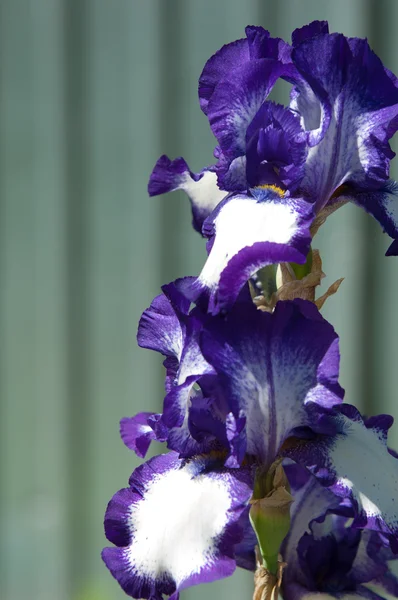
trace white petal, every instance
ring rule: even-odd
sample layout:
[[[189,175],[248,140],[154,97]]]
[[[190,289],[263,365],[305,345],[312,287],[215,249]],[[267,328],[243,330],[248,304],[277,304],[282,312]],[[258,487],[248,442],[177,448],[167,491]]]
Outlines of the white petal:
[[[362,422],[345,418],[344,435],[339,435],[329,454],[329,461],[337,475],[339,486],[351,491],[353,497],[358,503],[359,512],[365,513],[368,518],[380,519],[386,523],[388,527],[394,530],[398,529],[398,460],[388,453],[385,440],[376,429],[366,428]]]
[[[197,210],[206,215],[210,214],[213,210],[226,195],[228,192],[218,189],[216,173],[211,171],[204,171],[202,177],[197,182],[188,175],[184,181],[180,186],[188,195],[193,205]]]
[[[145,492],[143,500],[132,507],[130,522],[134,537],[129,553],[129,560],[139,574],[156,579],[163,573],[171,574],[177,585],[192,574],[199,572],[201,568],[209,562],[216,549],[216,539],[222,532],[228,520],[227,514],[231,504],[231,498],[227,485],[218,479],[213,479],[203,475],[193,478],[191,471],[185,468],[157,475]]]
[[[222,272],[231,258],[244,248],[252,246],[255,242],[268,242],[282,244],[286,244],[299,232],[299,216],[292,206],[286,203],[266,201],[260,202],[253,198],[245,196],[238,196],[227,201],[214,219],[214,227],[215,239],[208,259],[199,277],[200,283],[211,289],[217,286]]]

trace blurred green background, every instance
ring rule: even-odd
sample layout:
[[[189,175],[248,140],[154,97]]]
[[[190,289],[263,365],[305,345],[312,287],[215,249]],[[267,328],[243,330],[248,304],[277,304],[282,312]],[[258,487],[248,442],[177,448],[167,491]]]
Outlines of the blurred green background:
[[[189,204],[183,193],[149,200],[146,187],[151,168],[160,154],[183,155],[195,171],[211,162],[214,141],[197,101],[197,80],[206,59],[223,44],[242,36],[246,24],[260,24],[288,40],[292,29],[313,19],[328,18],[332,30],[367,38],[388,67],[398,73],[397,0],[273,0],[0,0],[0,414],[0,600],[120,600],[125,597],[102,564],[99,553],[105,542],[101,525],[106,504],[114,492],[127,484],[128,477],[139,461],[124,447],[118,436],[118,419],[141,410],[159,410],[163,399],[161,358],[135,346],[137,320],[164,282],[199,271],[205,256],[204,241],[191,229]],[[398,261],[383,256],[389,242],[369,216],[349,205],[330,218],[314,244],[322,250],[327,278],[323,288],[342,275],[346,278],[337,296],[329,300],[324,311],[341,336],[342,382],[347,391],[346,399],[368,412],[398,412],[395,399],[398,379],[396,343],[397,326]],[[236,600],[251,597],[251,576],[240,571],[229,580],[183,592],[183,599]],[[398,426],[390,440],[398,447]],[[398,159],[391,174],[398,177]]]

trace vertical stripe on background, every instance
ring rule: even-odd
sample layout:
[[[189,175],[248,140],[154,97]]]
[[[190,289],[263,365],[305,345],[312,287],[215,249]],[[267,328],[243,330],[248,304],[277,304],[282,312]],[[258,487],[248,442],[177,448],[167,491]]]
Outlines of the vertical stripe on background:
[[[91,298],[88,284],[91,235],[88,195],[90,179],[88,150],[90,103],[91,92],[88,85],[88,62],[90,53],[88,31],[89,16],[87,0],[69,0],[64,3],[64,27],[65,59],[64,69],[65,87],[64,133],[65,137],[66,194],[67,276],[67,309],[68,357],[67,411],[68,461],[67,479],[68,525],[67,535],[68,551],[68,594],[73,598],[84,583],[91,548],[87,515],[92,511],[89,494],[92,484],[92,469],[90,465],[90,442],[95,434],[90,425],[89,402],[92,387],[89,378],[89,368],[91,360],[89,353],[89,339],[92,334],[89,321]]]
[[[34,3],[28,1],[2,2],[0,18],[0,70],[1,108],[0,112],[1,290],[0,340],[1,348],[1,496],[2,500],[0,550],[1,572],[0,595],[3,600],[66,598],[65,506],[66,500],[66,456],[65,415],[67,406],[65,361],[66,347],[65,291],[67,283],[65,261],[64,137],[62,127],[63,82],[62,7],[60,1],[40,0]]]
[[[186,122],[184,122],[184,108],[186,104],[188,74],[184,69],[185,53],[189,51],[189,32],[185,24],[187,3],[183,0],[172,0],[168,2],[156,1],[156,20],[158,40],[157,55],[155,59],[159,67],[158,74],[159,90],[158,103],[154,110],[158,113],[159,121],[158,140],[160,148],[160,154],[168,154],[172,159],[183,154],[182,143]],[[161,217],[160,241],[164,250],[159,258],[162,280],[159,284],[166,283],[184,275],[183,266],[184,260],[180,242],[187,210],[183,211],[182,202],[186,202],[186,197],[182,198],[182,194],[178,193],[162,197],[156,197],[148,201],[155,203]]]

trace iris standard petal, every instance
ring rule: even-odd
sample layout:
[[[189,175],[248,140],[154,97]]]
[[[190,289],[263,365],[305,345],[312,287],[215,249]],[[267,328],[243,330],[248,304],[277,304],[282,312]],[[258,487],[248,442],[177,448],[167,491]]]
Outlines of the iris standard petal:
[[[290,193],[294,192],[300,183],[304,173],[304,168],[307,152],[306,135],[300,124],[299,118],[291,110],[272,102],[264,102],[246,130],[247,180],[250,187],[266,184],[274,184],[285,189],[289,189]]]
[[[267,98],[278,78],[292,76],[295,70],[290,63],[285,64],[275,59],[255,59],[231,71],[229,77],[222,80],[215,89],[207,108],[207,114],[210,125],[222,151],[226,157],[234,158],[245,154],[246,146],[246,130],[263,103]]]
[[[259,311],[252,305],[237,304],[224,319],[214,318],[208,319],[201,337],[201,348],[206,359],[216,370],[221,388],[233,414],[241,421],[245,418],[243,433],[246,439],[246,452],[257,457],[260,462],[270,465],[275,459],[282,443],[295,428],[311,427],[312,416],[306,409],[306,405],[316,403],[329,407],[341,402],[343,391],[337,383],[339,356],[336,334],[331,326],[323,319],[314,305],[305,301],[297,300],[293,302],[279,302],[272,314]]]
[[[245,32],[247,37],[225,45],[208,60],[203,70],[199,80],[199,94],[200,106],[206,115],[208,111],[208,105],[218,84],[227,79],[229,80],[238,67],[242,67],[252,60],[263,59],[271,59],[278,60],[283,63],[290,63],[290,46],[280,38],[272,38],[267,30],[259,26],[247,26]]]
[[[389,162],[393,155],[388,142],[398,127],[398,90],[386,72],[380,60],[370,49],[366,40],[350,39],[340,34],[319,34],[295,46],[292,53],[293,62],[308,85],[295,96],[292,106],[300,112],[306,129],[313,129],[315,112],[313,94],[319,101],[319,112],[329,116],[328,126],[322,138],[310,149],[306,165],[306,173],[300,187],[316,198],[316,207],[319,211],[329,200],[335,191],[344,183],[376,189],[388,179]],[[311,93],[311,101],[305,106],[306,89]]]
[[[203,112],[207,115],[207,107],[216,87],[225,77],[230,75],[231,71],[250,60],[249,48],[247,39],[240,39],[225,45],[210,58],[206,63],[199,80],[199,89],[198,87],[200,106]]]
[[[329,32],[328,21],[323,21],[316,20],[304,26],[293,31],[292,36],[292,40],[293,46],[297,46],[300,43],[308,39],[310,39],[320,34],[328,34]]]
[[[247,26],[245,29],[249,47],[250,59],[260,59],[264,58],[269,59],[276,59],[283,63],[291,63],[291,49],[290,45],[280,38],[275,38],[271,37],[270,32],[259,26]]]

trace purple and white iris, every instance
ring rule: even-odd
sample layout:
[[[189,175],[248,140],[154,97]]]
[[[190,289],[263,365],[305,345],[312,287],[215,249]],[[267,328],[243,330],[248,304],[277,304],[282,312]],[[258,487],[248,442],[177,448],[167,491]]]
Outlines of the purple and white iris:
[[[143,459],[152,441],[165,442],[169,451],[142,464],[131,475],[128,487],[114,494],[105,513],[105,534],[114,547],[104,548],[102,558],[125,592],[136,599],[161,600],[164,594],[177,600],[180,591],[192,585],[230,576],[237,566],[267,573],[267,598],[278,589],[286,600],[365,599],[378,600],[398,596],[398,579],[394,572],[398,548],[398,456],[387,447],[387,434],[393,420],[388,414],[364,419],[355,407],[342,402],[344,393],[338,382],[340,359],[337,334],[312,301],[294,297],[262,311],[254,304],[247,281],[263,266],[306,262],[313,234],[328,214],[350,199],[375,216],[394,240],[388,253],[398,253],[398,211],[393,184],[388,180],[389,162],[393,154],[387,142],[398,127],[398,82],[363,41],[329,33],[326,22],[315,22],[294,32],[291,46],[258,27],[247,27],[246,38],[225,46],[208,61],[199,82],[200,104],[217,139],[216,164],[194,175],[183,159],[160,158],[150,178],[150,195],[182,188],[191,199],[195,227],[208,239],[208,258],[198,278],[187,277],[165,286],[139,320],[138,345],[162,353],[166,372],[164,405],[161,414],[145,412],[121,419],[120,432],[125,445]],[[293,84],[288,109],[266,99],[279,77]],[[255,563],[258,543],[263,564]]]
[[[104,560],[127,593],[135,597],[154,598],[163,593],[173,594],[189,585],[230,575],[236,565],[254,569],[255,539],[248,520],[248,503],[253,492],[256,468],[268,469],[277,459],[285,457],[296,461],[314,475],[311,480],[321,494],[333,499],[336,506],[349,505],[354,527],[373,531],[395,551],[398,538],[398,463],[385,444],[391,417],[381,417],[364,422],[354,407],[341,404],[343,392],[338,383],[339,356],[337,335],[312,303],[301,300],[278,303],[273,313],[262,312],[256,309],[249,295],[242,294],[228,315],[208,315],[197,306],[189,313],[181,313],[181,298],[175,285],[167,285],[164,295],[157,297],[141,319],[138,335],[139,343],[166,355],[166,392],[163,415],[141,414],[121,422],[122,438],[140,457],[145,454],[152,439],[166,442],[174,452],[152,459],[133,473],[129,489],[118,492],[109,505],[105,522],[108,539],[119,547],[104,550]],[[203,511],[206,496],[216,512],[209,514]],[[197,522],[206,536],[206,545],[197,532]],[[220,529],[212,529],[212,522],[220,522]],[[156,535],[166,542],[159,547]],[[157,514],[154,525],[148,515]],[[188,562],[179,570],[182,557]],[[377,467],[382,463],[386,466],[384,472]]]
[[[218,143],[215,153],[217,163],[194,175],[182,157],[172,161],[163,155],[154,168],[149,184],[150,196],[183,188],[191,199],[195,228],[209,239],[209,258],[190,293],[190,298],[195,301],[201,294],[210,297],[210,310],[215,312],[232,304],[244,282],[262,266],[285,261],[304,263],[311,240],[309,227],[317,215],[325,215],[347,201],[353,201],[375,217],[394,240],[387,253],[398,254],[398,204],[394,182],[389,181],[389,162],[394,155],[388,142],[398,127],[398,80],[386,69],[365,40],[328,33],[327,23],[317,21],[293,32],[291,46],[260,27],[246,27],[246,38],[224,46],[207,62],[199,81],[199,100]],[[290,106],[285,108],[266,99],[279,77],[292,84]]]

